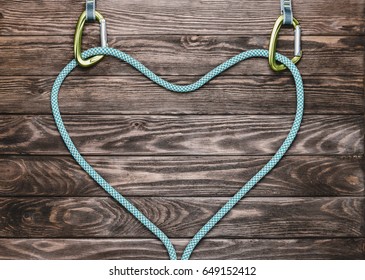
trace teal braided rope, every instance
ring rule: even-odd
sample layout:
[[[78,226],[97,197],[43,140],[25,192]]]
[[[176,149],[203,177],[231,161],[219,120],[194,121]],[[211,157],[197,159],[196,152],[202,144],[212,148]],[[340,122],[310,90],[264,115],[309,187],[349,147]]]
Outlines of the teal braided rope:
[[[184,251],[181,259],[185,260],[189,259],[192,252],[199,242],[237,203],[240,199],[262,179],[266,174],[270,172],[281,159],[292,144],[299,130],[303,116],[304,104],[304,91],[302,79],[298,69],[288,58],[276,52],[276,60],[282,63],[289,69],[293,76],[295,82],[297,99],[296,114],[291,128],[286,138],[280,147],[271,159],[216,213],[198,232],[191,240],[186,247]],[[157,237],[158,237],[167,249],[170,259],[175,260],[177,259],[176,251],[167,235],[153,223],[143,214],[128,200],[115,189],[100,175],[90,165],[81,155],[71,139],[65,127],[60,113],[58,101],[59,91],[62,84],[68,75],[76,68],[77,64],[75,58],[60,72],[54,83],[51,94],[51,100],[52,112],[58,129],[63,140],[71,154],[80,166],[108,193]],[[96,55],[108,55],[119,59],[127,63],[139,71],[148,78],[163,87],[171,91],[185,93],[197,90],[212,79],[229,68],[242,61],[250,58],[259,57],[268,58],[268,51],[263,49],[256,49],[243,52],[235,56],[218,66],[194,83],[182,86],[173,84],[159,77],[141,63],[124,52],[111,48],[99,48],[88,49],[82,55],[84,59]]]

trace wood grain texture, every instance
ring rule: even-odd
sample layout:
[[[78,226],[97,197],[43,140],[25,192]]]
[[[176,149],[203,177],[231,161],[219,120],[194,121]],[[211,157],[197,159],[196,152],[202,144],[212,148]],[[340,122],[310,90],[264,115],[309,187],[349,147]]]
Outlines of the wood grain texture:
[[[232,157],[226,156],[216,157],[172,156],[158,157],[87,157],[88,161],[96,168],[109,183],[124,195],[129,196],[174,196],[184,197],[189,196],[198,197],[231,196],[262,167],[269,157]],[[247,196],[360,196],[364,196],[364,172],[365,160],[360,157],[345,157],[295,156],[287,156],[279,163],[277,167],[249,192]],[[0,157],[0,196],[107,196],[106,192],[83,171],[70,156],[66,157],[34,156],[30,157]]]
[[[191,259],[250,259],[254,260],[261,259],[365,259],[365,238],[313,239],[217,239],[206,238],[202,240],[194,251],[192,255]],[[155,239],[45,239],[0,239],[0,259],[89,259],[93,260],[104,259],[142,260],[155,259],[168,259],[167,253],[161,242]],[[181,256],[183,249],[189,241],[186,239],[173,239],[172,242],[175,246],[179,257]]]
[[[140,61],[158,75],[196,75],[201,76],[233,56],[248,49],[263,48],[267,49],[269,36],[242,37],[238,36],[198,36],[178,35],[164,36],[152,35],[150,36],[110,36],[109,45],[124,51]],[[73,57],[73,36],[5,36],[0,38],[0,75],[49,75],[56,76],[59,72]],[[299,65],[302,75],[332,75],[363,76],[365,45],[365,36],[309,36],[303,38],[304,57]],[[73,74],[100,75],[140,75],[136,70],[114,58],[108,57],[96,67],[85,69],[77,69]],[[271,75],[275,76],[290,75],[289,73],[273,73],[265,59],[250,59],[228,70],[224,75]],[[277,50],[291,57],[293,50],[293,36],[282,36]],[[84,49],[95,45],[95,39],[85,36]]]
[[[365,237],[364,221],[365,197],[333,198],[251,198],[242,199],[207,235],[207,237],[270,238],[325,237]],[[0,198],[0,237],[34,238],[67,237],[80,237],[84,238],[93,237],[128,237],[132,238],[145,237],[150,238],[154,236],[138,221],[128,213],[111,198],[54,198]],[[147,198],[129,198],[134,205],[170,237],[192,237],[213,215],[217,210],[227,202],[228,198],[172,198],[151,197]]]
[[[149,116],[69,116],[64,116],[65,125],[79,150],[84,154],[93,155],[97,154],[104,155],[265,155],[275,153],[287,135],[292,124],[294,116],[258,116],[254,115],[244,116]],[[362,155],[364,150],[364,119],[362,115],[348,116],[317,115],[313,116],[305,116],[301,129],[295,141],[288,154],[316,155],[331,154],[343,155],[356,154]],[[55,126],[52,116],[6,116],[0,117],[0,153],[7,154],[69,154]]]
[[[192,0],[169,0],[151,1],[139,0],[135,1],[121,0],[111,0],[98,2],[98,9],[107,19],[109,34],[189,34],[193,33],[204,34],[246,34],[255,35],[260,34],[267,35],[272,28],[274,22],[280,13],[280,7],[278,1],[269,1],[213,0],[196,1]],[[0,35],[71,35],[74,31],[76,20],[84,8],[80,1],[67,0],[60,2],[55,0],[47,1],[15,0],[11,1],[1,0],[0,5]],[[295,16],[300,20],[304,34],[364,34],[364,0],[337,0],[333,1],[319,0],[317,1],[295,1],[294,6]]]
[[[171,237],[179,255],[194,234],[274,153],[286,136],[294,117],[295,105],[294,85],[289,73],[272,73],[265,59],[252,59],[233,67],[195,93],[182,95],[171,93],[155,85],[126,64],[111,58],[106,58],[98,66],[90,69],[77,69],[62,87],[60,103],[67,127],[76,144],[93,166]],[[295,143],[281,163],[248,194],[202,241],[192,255],[192,259],[365,259],[364,122],[365,0],[309,0],[294,2],[295,17],[300,20],[303,32],[302,44],[304,55],[299,67],[304,79],[306,93],[304,122]],[[77,18],[84,8],[84,1],[0,0],[0,259],[168,259],[167,252],[158,240],[110,197],[77,166],[67,151],[55,126],[50,110],[50,90],[57,74],[73,56],[73,34]],[[169,81],[180,84],[191,83],[227,59],[247,49],[266,48],[273,23],[279,14],[279,1],[205,0],[106,0],[98,2],[98,9],[107,19],[109,45],[126,52]],[[282,29],[277,51],[289,56],[293,55],[293,30]],[[88,24],[84,33],[83,49],[99,45],[97,24]]]
[[[134,76],[101,76],[85,77],[73,76],[64,83],[60,93],[60,105],[64,114],[223,114],[295,114],[295,88],[291,78],[282,76],[222,76],[212,81],[198,91],[190,94],[180,94],[170,92],[156,85],[144,77]],[[364,77],[332,76],[305,76],[304,80],[305,88],[305,114],[364,114],[363,97]],[[51,90],[55,77],[33,76],[17,76],[15,77],[1,77],[0,82],[0,112],[4,113],[33,114],[47,114],[51,113],[49,101]],[[168,80],[177,83],[192,83],[197,77],[186,76],[182,77],[168,76]]]

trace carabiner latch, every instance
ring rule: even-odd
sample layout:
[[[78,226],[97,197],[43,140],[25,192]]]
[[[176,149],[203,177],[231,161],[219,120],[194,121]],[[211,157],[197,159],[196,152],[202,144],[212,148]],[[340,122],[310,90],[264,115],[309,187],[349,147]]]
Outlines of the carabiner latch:
[[[82,49],[82,37],[83,31],[87,16],[87,11],[84,11],[80,16],[77,23],[76,28],[74,40],[74,54],[76,59],[80,66],[85,67],[89,67],[95,64],[101,60],[104,56],[105,55],[99,55],[91,57],[85,60],[83,59],[81,55]],[[101,47],[107,47],[107,38],[106,23],[104,18],[99,12],[95,11],[95,17],[100,24],[100,33]]]

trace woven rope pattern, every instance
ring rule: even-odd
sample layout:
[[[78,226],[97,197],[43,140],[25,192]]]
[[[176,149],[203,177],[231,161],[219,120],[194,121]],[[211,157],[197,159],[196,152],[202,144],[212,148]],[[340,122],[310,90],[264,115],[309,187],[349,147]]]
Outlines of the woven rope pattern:
[[[291,72],[295,81],[297,100],[296,112],[294,121],[290,130],[286,138],[280,147],[271,159],[230,199],[196,234],[188,244],[184,251],[181,259],[185,260],[189,259],[194,249],[203,237],[244,197],[246,193],[256,185],[266,174],[270,172],[281,159],[292,144],[299,130],[303,116],[304,104],[304,90],[301,76],[296,66],[286,57],[277,53],[276,58],[279,62],[283,63]],[[116,190],[97,172],[93,168],[83,157],[78,150],[70,137],[65,127],[60,113],[58,101],[59,91],[62,84],[68,75],[74,70],[77,65],[76,61],[72,60],[59,74],[54,83],[51,94],[51,100],[52,112],[58,129],[63,140],[71,154],[81,167],[107,192],[157,237],[159,238],[166,248],[169,254],[170,259],[176,260],[177,256],[175,248],[166,234],[162,231],[144,215],[130,202]],[[171,91],[185,93],[197,90],[212,79],[234,65],[242,61],[250,58],[259,57],[268,58],[268,51],[263,49],[256,49],[243,52],[235,56],[218,66],[194,83],[182,86],[173,84],[159,77],[141,63],[124,52],[111,48],[102,48],[98,47],[87,50],[82,55],[84,59],[96,55],[108,55],[119,59],[129,64],[155,83]]]

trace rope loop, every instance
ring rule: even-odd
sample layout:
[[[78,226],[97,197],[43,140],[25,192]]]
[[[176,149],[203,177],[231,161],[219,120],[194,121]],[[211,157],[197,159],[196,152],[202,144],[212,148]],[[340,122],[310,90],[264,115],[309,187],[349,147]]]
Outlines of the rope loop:
[[[190,241],[184,250],[181,259],[185,260],[189,259],[194,249],[204,237],[251,189],[275,167],[285,154],[293,142],[300,128],[303,115],[304,105],[304,90],[301,76],[296,66],[291,60],[284,56],[277,53],[275,59],[282,63],[290,70],[295,82],[297,100],[295,118],[287,136],[277,151],[269,161],[245,184],[239,189],[233,197],[229,199],[195,235]],[[159,238],[167,250],[170,259],[175,260],[177,259],[176,251],[171,241],[163,231],[141,212],[127,199],[114,188],[90,165],[80,153],[75,145],[66,129],[63,121],[61,115],[58,101],[60,88],[66,78],[78,65],[74,58],[59,74],[54,83],[51,94],[51,102],[52,112],[56,125],[61,136],[70,153],[79,165],[108,193],[158,238]],[[171,91],[184,93],[195,91],[226,70],[244,60],[256,57],[265,58],[269,57],[269,51],[262,49],[256,49],[243,52],[229,59],[209,72],[194,83],[187,85],[177,85],[169,82],[163,79],[154,73],[137,60],[125,53],[116,49],[106,47],[100,48],[87,49],[82,55],[82,59],[86,59],[95,56],[102,56],[107,55],[117,58],[133,67],[155,83]]]

